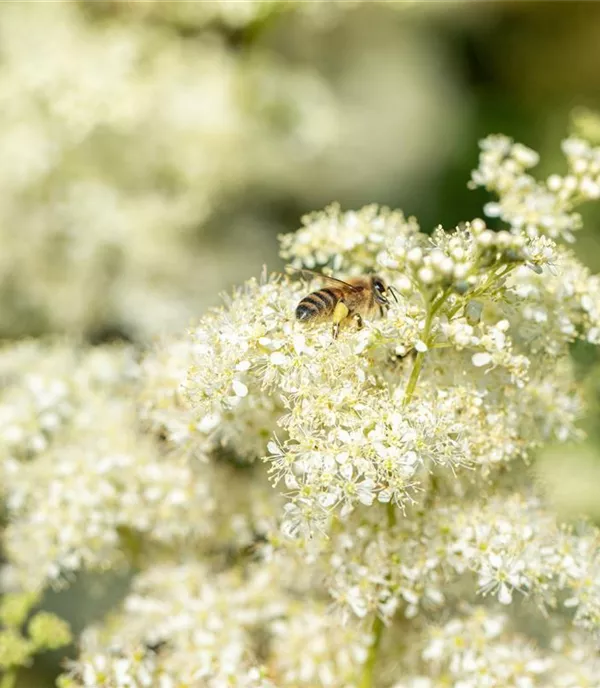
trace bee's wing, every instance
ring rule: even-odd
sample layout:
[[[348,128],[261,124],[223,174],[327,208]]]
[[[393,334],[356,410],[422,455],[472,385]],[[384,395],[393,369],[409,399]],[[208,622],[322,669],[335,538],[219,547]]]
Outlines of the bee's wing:
[[[291,273],[297,273],[307,277],[315,277],[330,283],[344,286],[344,287],[353,291],[360,291],[357,287],[337,278],[304,268],[295,268],[288,265],[287,271]]]

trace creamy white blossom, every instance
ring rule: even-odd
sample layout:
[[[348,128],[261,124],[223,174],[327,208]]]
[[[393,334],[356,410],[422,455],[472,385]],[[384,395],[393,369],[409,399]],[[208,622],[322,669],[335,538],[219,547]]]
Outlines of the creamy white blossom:
[[[257,266],[262,258],[242,228],[230,231],[232,268],[215,267],[218,250],[209,227],[224,204],[254,179],[274,171],[300,148],[309,162],[334,140],[337,105],[329,87],[311,67],[286,66],[262,50],[251,60],[242,60],[210,26],[210,15],[195,40],[182,40],[174,24],[132,19],[128,25],[111,2],[106,4],[103,20],[93,21],[81,3],[59,2],[30,12],[18,3],[7,7],[0,18],[2,61],[0,68],[0,153],[5,164],[0,172],[0,230],[4,248],[0,261],[0,284],[3,290],[0,330],[4,337],[52,331],[99,336],[105,331],[116,331],[138,340],[181,327],[218,286],[228,285],[250,253]],[[281,108],[292,113],[283,123],[263,113]],[[233,3],[260,15],[262,3]],[[236,15],[230,3],[221,3],[219,13]],[[280,153],[266,160],[271,147]],[[206,10],[211,3],[199,3]]]
[[[544,182],[537,180],[526,171],[538,164],[539,156],[534,151],[501,135],[487,137],[481,144],[482,150],[479,167],[472,173],[472,186],[482,186],[498,195],[498,201],[488,203],[484,210],[489,217],[498,217],[509,224],[512,231],[532,236],[546,235],[555,238],[560,237],[571,242],[575,239],[573,232],[581,227],[581,215],[574,210],[582,201],[599,199],[600,195],[600,148],[591,146],[586,140],[574,138],[565,140],[562,147],[569,169],[565,176],[553,174]]]
[[[471,609],[467,607],[460,616],[456,616],[442,625],[429,627],[420,638],[413,638],[413,642],[422,643],[420,648],[412,648],[415,654],[420,650],[420,658],[414,663],[422,670],[422,674],[401,678],[392,688],[432,688],[439,685],[453,685],[468,688],[478,688],[482,686],[517,686],[521,688],[531,688],[551,685],[574,688],[578,686],[589,688],[597,685],[597,677],[600,667],[594,648],[587,643],[584,637],[574,634],[567,637],[558,635],[550,639],[550,647],[541,649],[511,625],[507,617],[499,613],[492,613],[480,607]]]
[[[360,328],[349,318],[334,338],[330,321],[300,323],[293,315],[299,300],[320,283],[277,274],[249,280],[180,336],[160,341],[140,359],[127,347],[76,347],[63,343],[26,343],[1,350],[0,467],[7,522],[3,535],[2,589],[39,596],[47,585],[67,584],[77,572],[128,569],[132,587],[112,615],[83,632],[79,657],[60,680],[64,688],[156,686],[243,687],[420,688],[438,686],[598,687],[600,626],[600,535],[596,526],[577,520],[565,525],[553,512],[529,468],[541,446],[580,440],[584,392],[569,351],[574,342],[600,343],[600,283],[562,243],[578,224],[574,203],[593,197],[593,179],[574,187],[570,177],[591,174],[595,150],[576,140],[564,144],[571,171],[563,181],[534,182],[527,171],[538,161],[535,152],[501,137],[485,142],[475,180],[500,194],[497,212],[511,227],[495,232],[479,217],[448,231],[438,226],[430,235],[401,213],[373,206],[343,213],[336,205],[305,219],[298,233],[281,237],[283,255],[297,268],[328,267],[341,276],[378,272],[392,289],[389,307]]]

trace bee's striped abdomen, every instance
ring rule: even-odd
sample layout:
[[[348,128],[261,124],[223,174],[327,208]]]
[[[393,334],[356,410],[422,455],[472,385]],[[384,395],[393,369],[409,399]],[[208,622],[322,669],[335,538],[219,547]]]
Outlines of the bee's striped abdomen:
[[[298,305],[295,312],[296,318],[301,321],[305,321],[328,315],[332,313],[339,299],[336,289],[325,288],[320,290],[313,292],[302,299]]]

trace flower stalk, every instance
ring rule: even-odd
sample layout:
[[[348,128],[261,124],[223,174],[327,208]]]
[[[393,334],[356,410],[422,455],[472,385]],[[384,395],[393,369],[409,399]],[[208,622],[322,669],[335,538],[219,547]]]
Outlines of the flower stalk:
[[[375,615],[373,622],[371,634],[372,640],[367,658],[363,667],[363,671],[360,683],[360,688],[372,688],[374,672],[378,656],[379,648],[382,640],[384,628],[384,623],[379,615]]]
[[[414,395],[418,381],[423,365],[426,353],[433,345],[432,328],[434,317],[446,300],[450,292],[446,290],[438,298],[428,305],[427,314],[423,334],[423,340],[427,347],[426,351],[418,351],[414,362],[403,399],[402,407],[406,408],[410,403]],[[372,629],[372,635],[373,641],[369,649],[368,655],[364,665],[361,679],[360,688],[371,688],[373,684],[373,678],[385,625],[380,616],[375,614]],[[387,508],[388,525],[391,529],[396,523],[395,507],[390,501]]]

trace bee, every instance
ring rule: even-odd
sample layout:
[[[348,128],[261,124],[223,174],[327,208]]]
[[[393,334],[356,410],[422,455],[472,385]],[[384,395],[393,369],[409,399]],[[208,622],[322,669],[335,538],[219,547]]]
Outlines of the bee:
[[[331,318],[333,325],[333,339],[337,338],[341,324],[351,320],[355,321],[359,329],[363,326],[363,318],[368,319],[385,315],[390,306],[388,293],[397,301],[395,291],[378,275],[369,275],[349,278],[345,281],[308,270],[300,270],[300,272],[316,276],[324,280],[329,285],[305,296],[298,304],[295,311],[296,319],[303,322],[318,322]]]

